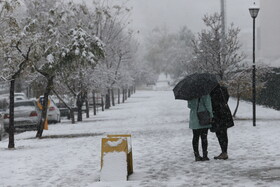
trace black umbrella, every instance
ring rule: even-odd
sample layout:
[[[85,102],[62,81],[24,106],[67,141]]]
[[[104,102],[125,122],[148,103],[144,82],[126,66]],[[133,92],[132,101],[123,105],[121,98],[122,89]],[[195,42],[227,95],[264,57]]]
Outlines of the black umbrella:
[[[215,75],[208,73],[196,73],[187,76],[183,79],[174,87],[173,91],[176,99],[186,100],[190,100],[201,97],[201,96],[209,94],[218,84],[218,82]]]

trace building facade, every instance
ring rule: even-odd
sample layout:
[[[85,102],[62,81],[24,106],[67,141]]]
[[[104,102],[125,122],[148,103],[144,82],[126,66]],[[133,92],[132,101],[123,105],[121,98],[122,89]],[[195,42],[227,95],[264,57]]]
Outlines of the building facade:
[[[258,23],[257,34],[257,48],[261,59],[274,66],[280,66],[280,20],[279,22],[280,16],[280,10],[279,12],[280,5],[280,1],[278,0],[261,0],[260,3],[260,10],[259,14],[257,18]]]

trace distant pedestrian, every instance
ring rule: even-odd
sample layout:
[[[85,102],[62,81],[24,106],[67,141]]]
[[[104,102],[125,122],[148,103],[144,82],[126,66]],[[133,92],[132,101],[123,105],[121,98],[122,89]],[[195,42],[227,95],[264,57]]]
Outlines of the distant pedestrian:
[[[213,112],[214,118],[213,117],[212,127],[210,130],[211,132],[215,132],[218,139],[221,150],[222,151],[220,155],[214,157],[214,159],[221,159],[225,160],[228,159],[228,140],[227,129],[233,126],[234,126],[233,118],[230,109],[227,104],[229,99],[229,96],[227,88],[223,86],[217,85],[212,91],[210,94],[212,103]]]
[[[207,148],[208,148],[208,139],[207,141],[208,130],[211,126],[211,124],[205,125],[204,126],[200,125],[197,115],[198,110],[199,111],[205,111],[205,110],[209,111],[211,119],[213,117],[211,99],[210,95],[204,95],[204,96],[194,99],[188,101],[188,108],[190,108],[189,127],[193,132],[193,138],[192,142],[195,159],[195,161],[205,161],[209,160]],[[199,138],[201,138],[203,157],[200,156],[199,151]]]

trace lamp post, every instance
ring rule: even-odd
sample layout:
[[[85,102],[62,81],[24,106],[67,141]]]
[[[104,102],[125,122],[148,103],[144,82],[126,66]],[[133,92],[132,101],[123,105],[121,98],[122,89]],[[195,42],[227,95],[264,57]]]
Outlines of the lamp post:
[[[259,9],[255,4],[251,7],[249,9],[250,14],[253,19],[253,57],[252,74],[252,94],[253,114],[253,126],[256,126],[256,76],[255,59],[255,20],[258,14],[259,10]]]

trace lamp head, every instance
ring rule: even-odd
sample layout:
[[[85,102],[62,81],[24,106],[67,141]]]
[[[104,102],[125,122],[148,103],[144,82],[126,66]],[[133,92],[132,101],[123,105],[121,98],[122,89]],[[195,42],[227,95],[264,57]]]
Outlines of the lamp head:
[[[249,11],[252,18],[255,19],[257,16],[260,9],[260,8],[256,6],[255,2],[254,1],[254,5],[249,8]]]

